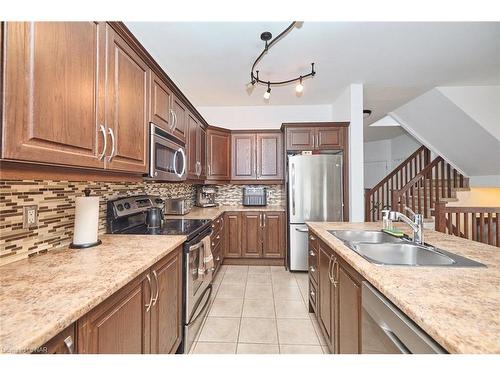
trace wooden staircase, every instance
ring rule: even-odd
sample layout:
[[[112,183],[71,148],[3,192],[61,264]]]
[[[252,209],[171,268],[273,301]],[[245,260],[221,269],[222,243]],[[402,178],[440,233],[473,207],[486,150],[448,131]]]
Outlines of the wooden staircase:
[[[461,174],[441,157],[436,158],[430,162],[430,151],[425,146],[421,146],[373,188],[365,190],[365,221],[376,221],[381,219],[383,209],[389,209],[404,212],[406,207],[410,207],[414,212],[423,214],[426,219],[432,218],[434,208],[438,202],[447,202],[456,201],[456,192],[460,190],[468,190],[469,180]]]

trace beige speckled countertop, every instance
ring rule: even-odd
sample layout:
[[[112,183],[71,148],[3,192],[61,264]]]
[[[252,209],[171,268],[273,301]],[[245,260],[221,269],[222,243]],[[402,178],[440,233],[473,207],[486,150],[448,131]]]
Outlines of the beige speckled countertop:
[[[429,230],[424,230],[425,242],[448,251],[486,264],[488,268],[415,267],[393,266],[377,266],[367,261],[326,231],[334,229],[381,229],[380,223],[306,223],[325,243],[335,249],[340,256],[447,350],[451,353],[500,353],[500,249],[495,247]]]
[[[213,220],[221,214],[225,212],[246,211],[284,211],[286,210],[284,206],[277,205],[259,206],[253,206],[255,207],[248,206],[238,205],[236,206],[222,206],[202,208],[200,207],[193,207],[189,213],[185,215],[166,215],[165,218],[194,219],[208,219]]]
[[[87,249],[68,249],[54,251],[0,267],[0,352],[16,353],[33,351],[93,308],[179,246],[186,240],[186,236],[101,235],[102,245]]]

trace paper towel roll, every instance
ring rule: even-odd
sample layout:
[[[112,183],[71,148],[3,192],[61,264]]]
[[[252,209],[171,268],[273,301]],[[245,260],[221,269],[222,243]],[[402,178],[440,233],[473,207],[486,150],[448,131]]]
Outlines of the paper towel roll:
[[[71,245],[82,247],[97,244],[98,240],[99,207],[99,197],[94,197],[86,196],[76,198],[73,244]]]

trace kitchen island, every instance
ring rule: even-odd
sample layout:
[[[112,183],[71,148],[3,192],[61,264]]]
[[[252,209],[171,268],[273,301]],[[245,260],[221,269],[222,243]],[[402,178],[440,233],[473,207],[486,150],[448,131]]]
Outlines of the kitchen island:
[[[425,230],[425,242],[452,253],[460,255],[485,264],[487,268],[419,267],[395,266],[382,266],[371,263],[346,246],[343,242],[328,232],[328,230],[379,230],[382,223],[358,223],[308,222],[309,232],[317,235],[326,245],[330,247],[350,266],[377,289],[439,344],[450,353],[500,353],[500,252],[498,248],[429,230]],[[397,225],[410,235],[405,226]]]

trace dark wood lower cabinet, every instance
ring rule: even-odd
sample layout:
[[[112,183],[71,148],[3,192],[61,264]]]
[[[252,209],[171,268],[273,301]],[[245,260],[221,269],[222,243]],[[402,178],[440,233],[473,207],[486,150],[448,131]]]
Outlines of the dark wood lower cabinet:
[[[243,212],[241,222],[242,220],[242,257],[257,258],[262,257],[262,250],[263,246],[262,239],[262,212]]]
[[[284,258],[285,248],[285,216],[284,212],[262,212],[263,232],[262,231],[263,254],[263,258]]]
[[[362,276],[343,260],[335,251],[311,234],[309,238],[309,248],[313,253],[317,251],[318,257],[316,274],[309,268],[310,299],[309,297],[310,310],[315,311],[318,321],[331,353],[348,354],[356,354],[361,353],[361,284],[363,280]],[[314,257],[310,255],[309,259],[310,265]]]
[[[224,214],[225,238],[225,245],[224,258],[238,258],[242,256],[241,247],[241,216],[240,212],[228,212]]]
[[[164,354],[175,353],[182,339],[182,252],[175,252],[172,256],[168,256],[153,267],[151,271],[156,281],[156,288],[153,305],[151,309],[151,353]]]
[[[182,247],[179,247],[157,263],[150,269],[139,276],[77,321],[77,353],[96,354],[175,353],[182,339]]]
[[[72,354],[77,352],[76,334],[75,333],[76,331],[75,324],[71,324],[70,326],[65,329],[46,343],[33,352],[33,354]]]

